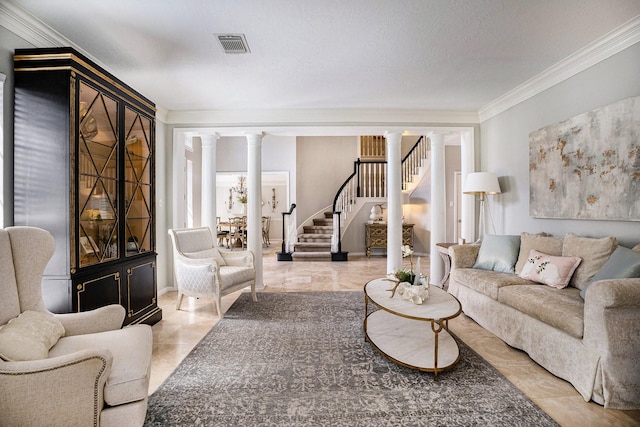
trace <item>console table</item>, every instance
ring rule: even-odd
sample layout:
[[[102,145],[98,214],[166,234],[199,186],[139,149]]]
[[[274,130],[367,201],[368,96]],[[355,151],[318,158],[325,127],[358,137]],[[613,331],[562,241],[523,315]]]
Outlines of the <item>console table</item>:
[[[372,248],[377,249],[387,249],[387,223],[367,223],[365,226],[365,248],[367,257],[369,257]],[[413,230],[414,224],[403,224],[402,231],[402,245],[407,245],[413,248]]]

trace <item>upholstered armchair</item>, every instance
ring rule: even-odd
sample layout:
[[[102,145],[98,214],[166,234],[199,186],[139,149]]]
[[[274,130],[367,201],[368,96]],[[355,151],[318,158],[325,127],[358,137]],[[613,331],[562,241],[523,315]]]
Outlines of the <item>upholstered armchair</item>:
[[[213,298],[220,318],[223,317],[221,297],[250,286],[253,298],[256,302],[254,254],[250,251],[222,251],[215,247],[213,235],[209,227],[198,228],[169,230],[173,245],[174,274],[176,283],[178,288],[177,309],[180,308],[183,296]]]
[[[54,238],[46,231],[31,227],[9,227],[0,231],[0,339],[0,426],[64,425],[69,426],[143,426],[146,412],[152,349],[152,334],[149,325],[134,325],[121,329],[125,314],[124,308],[119,305],[111,305],[87,312],[68,314],[53,314],[47,311],[41,297],[42,274],[54,251]]]

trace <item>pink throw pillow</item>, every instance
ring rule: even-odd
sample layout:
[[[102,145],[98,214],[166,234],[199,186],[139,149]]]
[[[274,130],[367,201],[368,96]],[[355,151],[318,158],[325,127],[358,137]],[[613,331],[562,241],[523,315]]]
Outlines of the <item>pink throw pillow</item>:
[[[559,289],[565,288],[568,284],[574,272],[582,261],[580,257],[570,257],[552,256],[532,249],[526,262],[523,267],[519,276],[525,279],[527,279]]]

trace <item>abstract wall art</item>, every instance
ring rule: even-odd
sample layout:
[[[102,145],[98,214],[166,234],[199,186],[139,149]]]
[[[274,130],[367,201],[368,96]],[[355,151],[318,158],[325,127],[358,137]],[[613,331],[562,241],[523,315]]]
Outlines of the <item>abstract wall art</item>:
[[[640,221],[640,97],[632,97],[535,131],[529,134],[530,186],[530,216],[537,218],[555,218],[630,221]]]

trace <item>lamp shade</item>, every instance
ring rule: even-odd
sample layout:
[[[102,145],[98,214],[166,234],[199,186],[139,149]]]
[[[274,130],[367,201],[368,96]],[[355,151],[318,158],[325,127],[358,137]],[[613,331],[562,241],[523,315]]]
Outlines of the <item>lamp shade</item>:
[[[497,177],[494,173],[488,172],[476,172],[468,174],[464,186],[463,193],[468,194],[484,195],[485,194],[500,194],[501,191]]]

